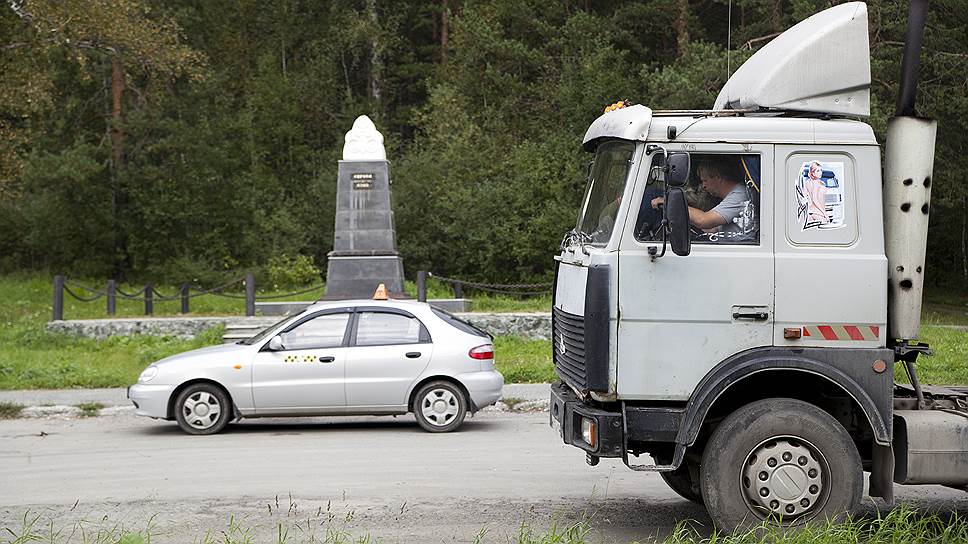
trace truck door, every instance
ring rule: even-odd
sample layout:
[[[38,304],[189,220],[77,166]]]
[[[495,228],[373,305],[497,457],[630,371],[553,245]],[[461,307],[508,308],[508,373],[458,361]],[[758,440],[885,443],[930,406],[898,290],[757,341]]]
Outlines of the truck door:
[[[661,235],[654,227],[662,216],[651,204],[662,192],[662,181],[648,181],[649,168],[642,168],[633,190],[632,207],[623,230],[619,256],[619,311],[617,373],[620,399],[687,400],[706,373],[729,356],[751,348],[772,345],[774,297],[773,186],[773,146],[742,144],[671,144],[668,151],[689,150],[691,157],[691,174],[686,190],[691,209],[689,219],[722,217],[725,225],[694,229],[691,255],[680,257],[668,250],[663,257],[651,258],[650,247],[661,251]]]

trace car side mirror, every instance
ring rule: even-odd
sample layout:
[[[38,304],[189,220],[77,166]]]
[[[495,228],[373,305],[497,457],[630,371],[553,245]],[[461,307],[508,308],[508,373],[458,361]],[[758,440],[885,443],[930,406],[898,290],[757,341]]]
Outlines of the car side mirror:
[[[668,154],[665,179],[667,185],[671,187],[683,187],[688,179],[690,171],[690,155],[687,153],[678,152]]]
[[[684,191],[679,187],[670,187],[667,192],[665,213],[669,228],[669,239],[673,252],[679,256],[688,256],[691,251],[691,241],[690,237],[688,207]],[[688,169],[688,155],[686,164]]]
[[[276,335],[271,338],[268,344],[269,349],[273,351],[280,351],[285,349],[282,339],[280,335]]]

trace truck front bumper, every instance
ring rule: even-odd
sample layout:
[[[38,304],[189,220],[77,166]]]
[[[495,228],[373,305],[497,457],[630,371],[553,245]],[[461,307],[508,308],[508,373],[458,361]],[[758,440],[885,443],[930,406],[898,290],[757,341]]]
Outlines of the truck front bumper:
[[[549,410],[550,416],[550,424],[560,435],[564,443],[577,447],[596,457],[622,457],[624,445],[623,440],[624,427],[622,413],[602,410],[586,404],[565,384],[560,381],[552,384]]]

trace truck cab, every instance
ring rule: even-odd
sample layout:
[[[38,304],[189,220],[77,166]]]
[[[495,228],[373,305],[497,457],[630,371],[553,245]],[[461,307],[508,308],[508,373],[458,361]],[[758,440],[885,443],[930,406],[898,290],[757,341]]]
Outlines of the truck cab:
[[[889,262],[885,236],[880,147],[870,126],[859,119],[869,113],[869,92],[858,78],[868,77],[866,6],[853,2],[832,8],[805,20],[759,51],[731,78],[713,110],[661,112],[642,105],[614,104],[587,129],[582,146],[593,155],[575,230],[566,235],[556,260],[553,306],[553,358],[560,381],[552,386],[550,422],[564,442],[583,450],[592,467],[603,457],[620,457],[633,470],[657,471],[678,494],[706,505],[716,524],[728,531],[768,520],[789,526],[839,517],[855,508],[863,495],[863,471],[871,472],[870,494],[892,500],[892,483],[968,484],[968,415],[957,410],[968,406],[968,388],[924,390],[894,384],[894,363],[912,352],[889,335]],[[817,28],[826,28],[864,53],[838,53],[845,60],[825,65],[827,79],[797,84],[785,76],[834,53]],[[908,414],[912,401],[934,414]],[[942,439],[927,439],[928,429],[944,429]],[[897,440],[895,426],[904,427],[904,440]]]

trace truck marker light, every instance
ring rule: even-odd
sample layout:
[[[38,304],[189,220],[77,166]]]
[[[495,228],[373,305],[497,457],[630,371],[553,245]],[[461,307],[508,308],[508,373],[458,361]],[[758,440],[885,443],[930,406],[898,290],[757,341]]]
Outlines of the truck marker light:
[[[238,364],[237,364],[233,366],[234,369],[239,370],[243,367],[242,366]]]
[[[874,372],[879,374],[884,373],[887,367],[887,364],[884,360],[878,359],[873,363],[872,368]]]
[[[801,328],[784,328],[784,339],[797,339],[801,338]]]
[[[597,422],[593,419],[582,417],[582,438],[587,444],[593,448],[597,448]]]

